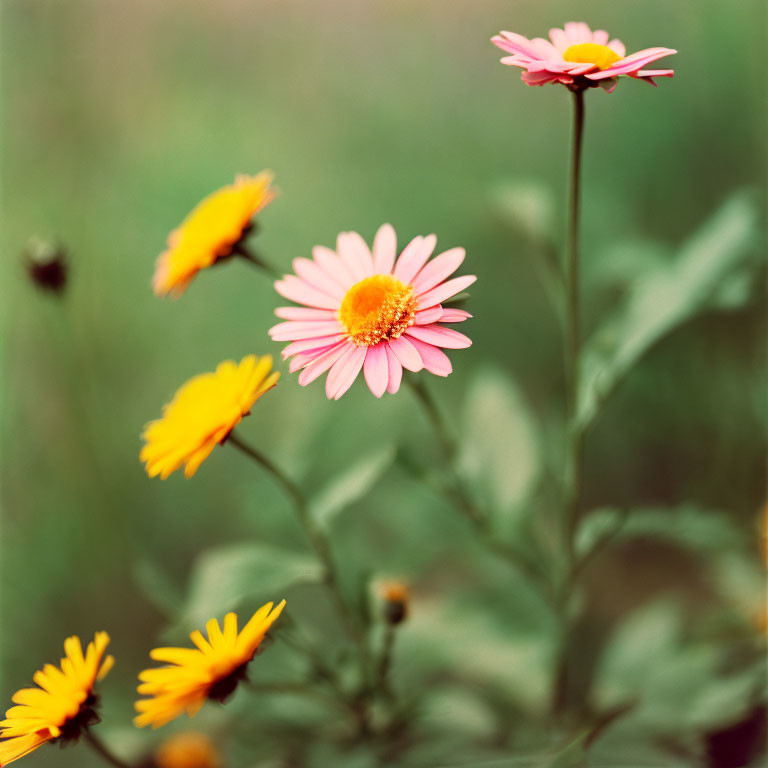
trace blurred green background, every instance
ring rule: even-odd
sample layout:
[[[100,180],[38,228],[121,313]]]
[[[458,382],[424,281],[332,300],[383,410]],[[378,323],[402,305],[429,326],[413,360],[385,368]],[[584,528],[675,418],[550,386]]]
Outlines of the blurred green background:
[[[138,461],[140,431],[185,380],[229,357],[280,352],[265,334],[281,301],[266,278],[239,261],[205,272],[179,301],[156,299],[148,283],[167,234],[201,198],[239,173],[273,169],[281,196],[259,216],[258,249],[285,270],[316,243],[332,246],[339,231],[354,228],[370,241],[381,222],[393,223],[401,245],[416,234],[438,233],[438,248],[467,247],[464,270],[478,275],[469,304],[471,349],[451,353],[454,375],[426,382],[458,432],[479,371],[503,371],[511,377],[542,448],[542,473],[557,472],[562,389],[559,328],[535,261],[543,241],[561,242],[570,115],[570,96],[563,88],[526,88],[488,40],[501,28],[534,37],[573,18],[607,29],[633,48],[676,47],[675,77],[655,89],[634,81],[587,95],[583,245],[586,330],[588,336],[622,308],[635,282],[666,268],[731,195],[740,254],[702,298],[647,353],[605,408],[588,439],[584,510],[646,508],[677,527],[670,541],[644,531],[595,563],[585,577],[588,611],[578,655],[587,686],[609,628],[629,616],[653,638],[700,626],[713,661],[695,672],[708,680],[749,633],[752,607],[765,602],[759,556],[759,513],[765,501],[765,306],[759,261],[765,173],[765,8],[763,0],[647,0],[637,3],[408,0],[245,2],[5,0],[2,5],[2,354],[2,696],[6,702],[43,662],[57,660],[66,634],[109,630],[118,664],[103,686],[106,725],[128,744],[134,680],[169,619],[159,608],[185,592],[196,557],[209,547],[255,539],[301,549],[305,541],[280,490],[235,450],[217,449],[192,480],[149,481]],[[426,624],[462,653],[456,663],[494,680],[516,722],[537,722],[545,708],[549,618],[515,575],[489,558],[455,512],[394,465],[371,493],[345,511],[333,539],[346,571],[402,576],[414,586],[414,618],[397,653],[410,685],[431,685],[422,674]],[[437,455],[427,423],[407,389],[376,402],[360,380],[340,402],[327,402],[321,382],[302,389],[282,363],[283,379],[256,407],[239,432],[315,490],[360,456],[396,444],[426,458]],[[540,748],[540,730],[509,724],[505,743],[492,747],[486,704],[481,681],[474,692],[442,691],[432,714],[438,747],[411,758],[414,765],[465,764]],[[70,284],[60,299],[37,291],[23,270],[23,247],[33,234],[62,242],[71,256]],[[706,764],[706,734],[741,718],[753,704],[749,687],[717,701],[726,684],[710,681],[711,716],[688,723],[681,765]],[[296,702],[245,704],[264,765],[281,765],[293,732],[271,722]],[[85,746],[59,753],[46,749],[27,759],[30,765],[91,765]],[[326,635],[310,596],[296,588],[294,618]],[[662,653],[646,656],[636,647],[637,680],[645,678]],[[343,764],[321,744],[312,764]],[[262,660],[279,677],[280,650]],[[232,765],[255,765],[242,746]],[[664,734],[663,716],[640,732]]]

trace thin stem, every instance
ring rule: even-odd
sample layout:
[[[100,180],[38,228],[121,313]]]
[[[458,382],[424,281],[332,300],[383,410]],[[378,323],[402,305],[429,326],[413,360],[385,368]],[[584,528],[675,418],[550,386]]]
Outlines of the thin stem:
[[[306,500],[302,492],[294,482],[266,456],[258,450],[242,441],[235,432],[231,432],[227,439],[227,443],[232,444],[269,472],[285,490],[291,498],[303,526],[313,531],[310,537],[314,541],[314,524],[309,515]],[[325,561],[324,557],[320,558]]]
[[[494,536],[488,517],[477,506],[467,493],[455,467],[456,443],[432,395],[423,383],[414,377],[408,376],[407,381],[431,423],[444,455],[450,480],[444,494],[468,519],[489,550],[513,565],[520,571],[525,574],[546,600],[552,600],[550,586],[545,574],[539,572],[536,566],[517,550]]]
[[[239,256],[260,270],[266,272],[270,277],[278,278],[282,277],[280,271],[267,261],[257,252],[248,246],[242,240],[235,244],[232,250],[233,255]]]
[[[576,508],[581,490],[582,452],[582,433],[578,421],[578,413],[580,389],[581,347],[579,240],[580,236],[580,188],[584,117],[584,92],[580,89],[573,92],[574,98],[571,165],[569,193],[566,262],[566,293],[567,297],[566,326],[566,406],[568,439],[566,480],[567,496],[564,529],[569,558],[572,554]]]
[[[90,729],[86,728],[84,732],[84,737],[94,750],[98,753],[109,763],[116,768],[130,768],[128,763],[123,761],[114,755],[94,733]]]
[[[389,673],[392,662],[394,645],[396,634],[397,625],[389,623],[385,627],[385,633],[383,641],[382,650],[379,660],[377,680],[377,688],[389,696],[391,692],[389,685]]]
[[[566,410],[566,428],[567,432],[566,451],[565,486],[562,521],[562,532],[565,563],[557,602],[561,625],[560,646],[552,693],[552,712],[557,717],[561,717],[567,708],[570,692],[569,656],[571,641],[570,592],[576,568],[574,550],[575,530],[582,483],[583,447],[583,432],[578,419],[581,367],[580,271],[579,254],[580,228],[580,192],[584,118],[584,91],[576,88],[573,92],[573,120],[566,251],[566,315],[565,348]]]
[[[421,380],[414,377],[408,376],[406,380],[425,411],[432,425],[446,459],[452,463],[457,449],[455,440],[450,432],[444,419],[433,397]]]
[[[351,615],[341,588],[335,564],[325,535],[310,513],[305,496],[296,484],[266,456],[231,432],[226,440],[269,472],[284,489],[290,497],[298,517],[323,566],[325,581],[336,605],[339,614],[350,636],[359,648],[361,660],[361,671],[363,686],[367,684],[369,661],[368,643],[365,633]]]

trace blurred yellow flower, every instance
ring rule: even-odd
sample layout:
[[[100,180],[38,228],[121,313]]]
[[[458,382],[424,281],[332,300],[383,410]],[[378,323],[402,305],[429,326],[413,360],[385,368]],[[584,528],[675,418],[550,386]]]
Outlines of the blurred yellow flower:
[[[162,417],[146,425],[142,437],[145,442],[139,457],[146,465],[146,471],[150,477],[160,476],[163,480],[185,463],[185,477],[191,477],[217,444],[221,443],[250,410],[256,400],[275,385],[279,378],[279,372],[272,372],[272,357],[249,355],[238,364],[233,361],[226,361],[219,364],[215,372],[204,373],[192,378],[179,389],[170,403],[164,407]]]
[[[238,175],[234,183],[217,190],[198,204],[179,227],[170,234],[167,248],[158,258],[153,279],[153,288],[156,295],[164,296],[170,293],[179,297],[198,272],[212,265],[218,260],[231,256],[237,243],[247,234],[253,216],[274,199],[275,192],[271,185],[273,178],[270,172],[265,171],[255,176]]]
[[[158,648],[151,651],[151,659],[168,662],[168,666],[144,670],[139,676],[141,683],[137,689],[140,695],[149,697],[136,701],[135,708],[140,714],[133,720],[138,727],[149,726],[158,728],[186,712],[190,717],[194,717],[207,699],[223,702],[232,694],[240,681],[246,678],[248,664],[255,654],[266,633],[282,611],[285,604],[285,599],[274,607],[272,601],[261,607],[238,634],[236,613],[228,613],[225,617],[222,629],[215,618],[206,623],[207,640],[198,629],[189,635],[196,648]]]
[[[94,684],[108,673],[114,662],[113,656],[102,657],[110,639],[106,632],[98,632],[89,644],[84,656],[80,639],[76,636],[67,637],[64,644],[65,656],[59,668],[48,663],[32,677],[38,687],[21,689],[11,699],[18,705],[7,710],[6,719],[0,722],[0,765],[5,765],[30,753],[49,741],[63,742],[77,739],[83,729],[100,721],[94,709],[98,701],[93,692]]]
[[[222,761],[215,747],[205,735],[192,731],[178,733],[166,740],[159,746],[154,755],[154,765],[158,768],[221,768]]]

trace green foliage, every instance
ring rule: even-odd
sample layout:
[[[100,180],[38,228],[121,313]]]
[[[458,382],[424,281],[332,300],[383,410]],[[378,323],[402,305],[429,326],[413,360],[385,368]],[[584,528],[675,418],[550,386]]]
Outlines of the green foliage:
[[[485,495],[485,501],[502,519],[515,518],[521,514],[540,476],[541,460],[536,428],[522,394],[510,377],[493,368],[485,368],[477,373],[470,383],[465,402],[461,446],[458,464],[464,475],[471,480],[478,493]]]
[[[330,529],[339,515],[346,509],[360,500],[369,493],[393,463],[395,455],[394,449],[388,446],[352,463],[336,476],[331,479],[329,483],[314,495],[310,503],[310,513],[323,529]]]
[[[597,417],[601,406],[631,369],[654,344],[697,314],[713,307],[732,307],[741,305],[750,294],[746,289],[749,273],[744,271],[754,259],[754,249],[757,244],[759,220],[756,202],[751,195],[741,192],[730,198],[703,227],[686,242],[670,264],[663,264],[631,285],[626,299],[618,310],[606,320],[585,348],[583,364],[584,378],[579,407],[580,421],[586,427]]]
[[[458,444],[460,474],[497,536],[558,582],[562,415],[561,338],[544,299],[563,309],[561,257],[568,94],[558,87],[525,88],[486,40],[500,26],[535,35],[572,15],[573,3],[510,3],[306,3],[246,4],[139,3],[124,13],[120,3],[9,3],[3,18],[3,173],[3,410],[3,696],[30,683],[30,672],[59,654],[61,638],[108,628],[118,663],[99,691],[106,708],[99,734],[136,762],[175,725],[153,735],[129,727],[137,672],[146,661],[160,611],[177,635],[231,609],[245,611],[289,594],[275,643],[251,665],[251,683],[222,708],[211,706],[177,727],[208,730],[227,742],[225,768],[263,766],[569,768],[585,765],[703,768],[706,730],[726,724],[762,700],[764,642],[753,617],[766,601],[755,516],[764,499],[764,298],[755,291],[761,201],[742,191],[765,165],[765,129],[752,105],[764,82],[764,0],[701,0],[691,14],[664,0],[635,4],[585,3],[584,15],[633,45],[670,45],[680,50],[680,76],[656,90],[627,81],[614,94],[588,93],[583,214],[584,327],[597,329],[588,344],[579,414],[586,428],[634,369],[653,409],[629,405],[589,435],[582,509],[598,506],[580,522],[575,544],[583,578],[570,651],[579,673],[596,665],[594,690],[574,703],[574,720],[553,738],[551,686],[560,635],[557,612],[443,499],[389,471],[395,451],[416,452],[428,443],[407,392],[375,401],[359,381],[339,404],[326,402],[320,382],[300,388],[266,335],[277,299],[271,283],[238,259],[198,277],[180,301],[159,301],[148,290],[152,265],[171,230],[200,198],[238,173],[272,167],[283,194],[261,214],[254,247],[281,268],[351,228],[369,238],[385,219],[396,225],[399,245],[415,234],[438,233],[438,249],[461,245],[478,283],[448,303],[467,303],[472,349],[448,352],[455,370],[447,380],[429,380]],[[316,479],[337,465],[309,508],[340,566],[348,600],[360,570],[401,571],[413,580],[409,618],[397,628],[390,676],[395,700],[374,703],[375,737],[366,742],[315,662],[288,645],[291,636],[320,639],[315,652],[351,698],[359,694],[355,648],[331,600],[318,600],[321,566],[312,553],[287,549],[298,533],[279,488],[230,450],[217,448],[192,480],[148,481],[137,460],[140,430],[180,382],[225,358],[272,352],[283,375],[278,387],[254,407],[246,428],[275,462]],[[16,257],[33,232],[63,242],[71,256],[70,280],[60,302],[34,291]],[[627,552],[668,576],[639,607],[623,584],[634,576]],[[24,757],[24,765],[96,766],[83,746]],[[364,632],[377,662],[384,628],[366,614]],[[612,593],[594,616],[590,585],[608,582]],[[698,579],[674,578],[683,554]],[[728,49],[730,67],[713,65],[712,50]]]
[[[246,602],[254,604],[270,600],[277,602],[285,596],[286,591],[297,584],[318,581],[322,575],[322,568],[315,557],[266,544],[253,544],[245,543],[210,550],[199,557],[192,571],[189,589],[180,622],[190,629],[202,627],[208,619],[222,616],[225,612],[237,609]]]
[[[666,735],[683,741],[694,733],[738,719],[761,695],[765,676],[765,660],[761,657],[742,662],[734,668],[731,649],[692,636],[687,631],[679,607],[667,600],[644,606],[626,620],[610,640],[601,661],[596,692],[597,700],[602,708],[631,703],[633,707],[623,720],[622,728],[631,726],[646,734]]]

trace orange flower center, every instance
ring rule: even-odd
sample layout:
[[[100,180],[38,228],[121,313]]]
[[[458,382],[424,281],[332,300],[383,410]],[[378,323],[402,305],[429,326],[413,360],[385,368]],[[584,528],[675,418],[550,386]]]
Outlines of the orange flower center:
[[[411,287],[388,275],[376,275],[359,281],[349,288],[342,302],[339,313],[339,318],[351,340],[358,346],[373,346],[381,341],[400,337],[405,330],[414,322],[416,303]]]
[[[581,43],[569,47],[563,54],[564,60],[574,63],[593,63],[599,70],[604,70],[610,67],[621,58],[615,51],[605,45],[593,43]]]

